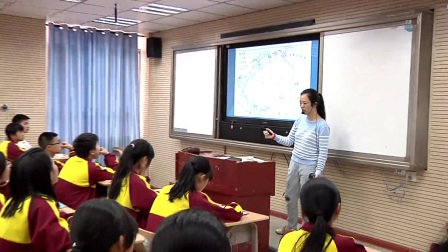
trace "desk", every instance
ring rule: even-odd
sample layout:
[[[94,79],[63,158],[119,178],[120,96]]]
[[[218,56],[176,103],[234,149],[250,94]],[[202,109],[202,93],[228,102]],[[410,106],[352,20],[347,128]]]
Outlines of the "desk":
[[[53,159],[60,160],[68,160],[70,156],[69,155],[61,154],[56,154],[53,158]]]
[[[240,221],[236,222],[231,222],[225,223],[226,228],[229,235],[229,238],[231,245],[243,244],[249,242],[251,243],[251,252],[258,252],[258,228],[256,223],[269,220],[269,216],[264,215],[252,212],[248,212],[248,214],[243,216]]]
[[[98,184],[103,186],[110,187],[111,185],[111,180],[106,180],[98,182]]]
[[[134,251],[137,252],[150,252],[151,246],[152,241],[154,236],[154,233],[139,228],[139,232],[137,236],[136,240],[134,244]],[[147,241],[145,244],[145,240]]]
[[[143,244],[143,243],[145,240],[144,236],[143,236],[139,233],[137,233],[136,240],[134,241],[134,245],[136,245]]]
[[[60,208],[59,211],[62,211],[67,214],[74,214],[75,212],[75,210],[68,207],[63,207],[65,208]]]

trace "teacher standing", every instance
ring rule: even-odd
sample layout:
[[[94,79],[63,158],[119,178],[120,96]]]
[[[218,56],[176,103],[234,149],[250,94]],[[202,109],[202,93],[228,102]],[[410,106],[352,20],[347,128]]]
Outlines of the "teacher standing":
[[[330,132],[329,127],[325,120],[326,118],[324,102],[322,95],[313,89],[306,89],[301,93],[300,100],[302,114],[294,123],[290,131],[288,136],[281,136],[276,134],[271,130],[267,128],[264,132],[265,138],[275,140],[276,142],[285,146],[294,146],[291,159],[288,170],[285,198],[287,205],[288,222],[286,227],[275,230],[277,234],[282,235],[291,230],[297,230],[298,216],[298,203],[301,187],[307,182],[310,177],[322,177],[328,154],[328,147]]]

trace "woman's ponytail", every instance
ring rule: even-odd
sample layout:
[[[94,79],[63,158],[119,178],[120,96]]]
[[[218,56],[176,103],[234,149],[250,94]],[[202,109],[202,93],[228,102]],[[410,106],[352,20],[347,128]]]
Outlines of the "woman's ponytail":
[[[322,119],[326,120],[326,114],[324,101],[323,97],[321,93],[318,93],[317,106],[317,112]]]

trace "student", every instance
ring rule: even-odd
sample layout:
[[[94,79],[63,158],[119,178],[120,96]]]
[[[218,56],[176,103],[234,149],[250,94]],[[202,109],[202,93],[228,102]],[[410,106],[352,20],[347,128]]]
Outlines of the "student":
[[[11,163],[6,160],[6,158],[2,152],[0,152],[0,193],[5,199],[9,197],[9,187],[10,169]]]
[[[16,114],[12,119],[12,123],[18,123],[22,125],[24,129],[24,133],[26,134],[29,132],[30,126],[29,128],[29,123],[30,117],[27,116],[23,114]],[[27,150],[31,148],[32,146],[24,139],[17,143],[19,147],[25,150]]]
[[[225,206],[214,202],[202,191],[213,177],[213,171],[210,163],[207,158],[200,156],[193,156],[187,161],[183,167],[178,180],[174,185],[165,186],[158,195],[154,202],[149,215],[147,224],[145,229],[152,232],[155,232],[164,219],[180,211],[192,208],[197,208],[206,210],[218,216],[224,221],[230,222],[240,220],[243,214],[242,207],[235,203]]]
[[[4,195],[0,193],[0,211],[3,207],[3,205],[4,205],[6,200]]]
[[[145,176],[152,160],[155,154],[152,145],[145,140],[141,139],[138,139],[133,141],[126,147],[120,160],[120,162],[113,178],[109,192],[109,199],[114,199],[121,205],[127,209],[137,222],[140,228],[144,228],[146,225],[149,212],[154,201],[158,194],[152,190],[151,190],[149,178]]]
[[[11,179],[10,184],[11,188],[10,197],[0,212],[0,252],[19,251],[25,252],[32,251],[39,251],[56,252],[65,251],[71,248],[68,224],[65,220],[60,217],[55,194],[51,183],[56,181],[57,177],[56,171],[52,169],[53,163],[48,155],[41,148],[32,148],[14,162],[11,171]]]
[[[113,170],[95,163],[91,160],[98,158],[100,154],[104,154],[106,165],[107,166],[115,168],[117,166],[115,155],[111,154],[104,148],[100,148],[98,144],[99,139],[98,139],[97,135],[90,133],[83,133],[74,140],[74,148],[76,155],[70,158],[65,164],[59,175],[59,180],[55,187],[56,193],[60,202],[75,210],[83,203],[91,199],[99,197],[99,195],[96,187],[98,182],[112,179],[114,174]]]
[[[323,251],[332,252],[341,251],[362,252],[366,251],[363,245],[357,244],[353,238],[344,236],[336,235],[332,227],[333,222],[338,218],[341,210],[341,201],[340,192],[334,184],[326,178],[320,177],[308,181],[302,188],[300,194],[301,209],[303,218],[308,218],[309,222],[305,222],[301,228],[297,231],[289,232],[281,239],[278,252],[308,252]]]
[[[63,148],[68,149],[71,153],[71,155],[75,155],[73,150],[73,146],[66,142],[61,142],[61,141],[56,133],[52,132],[44,132],[39,136],[38,141],[38,143],[41,148],[48,154],[49,154],[51,158],[52,158],[54,163],[58,168],[59,172],[62,169],[65,163],[62,161],[54,159],[54,155],[61,153]]]
[[[9,196],[9,184],[10,168],[4,155],[0,151],[0,211],[5,203],[6,197]]]
[[[134,242],[138,232],[138,225],[129,213],[115,201],[107,199],[94,199],[85,203],[78,208],[71,222],[71,238],[73,242],[73,247],[72,252],[132,252]]]
[[[206,211],[195,209],[191,209],[189,210],[185,210],[171,216],[164,220],[153,238],[151,250],[153,252],[187,252],[191,251],[200,252],[231,252],[231,247],[224,224],[214,215]]]
[[[430,246],[429,252],[447,252],[448,250],[448,240],[446,240],[441,243],[432,243]],[[446,233],[448,233],[448,227],[446,230]]]
[[[5,130],[5,134],[7,138],[7,139],[3,141],[0,145],[0,152],[2,152],[9,161],[13,161],[15,160],[23,154],[26,150],[18,146],[18,142],[22,141],[24,138],[24,130],[23,126],[17,123],[11,123],[6,126]]]

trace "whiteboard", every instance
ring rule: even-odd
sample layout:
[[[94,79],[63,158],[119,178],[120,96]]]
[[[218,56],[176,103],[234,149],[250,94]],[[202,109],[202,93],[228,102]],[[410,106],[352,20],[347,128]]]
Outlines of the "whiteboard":
[[[196,51],[188,51],[184,52],[180,51],[174,53],[174,86],[173,131],[177,132],[197,134],[212,136],[214,129],[215,95],[216,77],[216,48],[204,49]]]
[[[399,157],[407,157],[408,116],[412,41],[412,31],[407,31],[404,26],[399,26],[324,36],[322,89],[327,115],[327,121],[331,130],[329,149]]]

